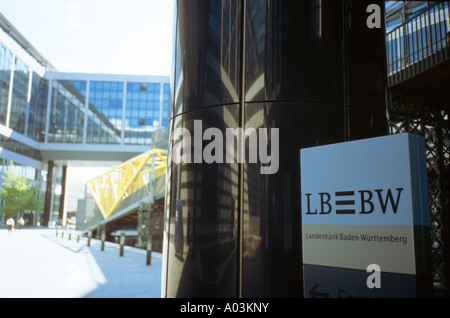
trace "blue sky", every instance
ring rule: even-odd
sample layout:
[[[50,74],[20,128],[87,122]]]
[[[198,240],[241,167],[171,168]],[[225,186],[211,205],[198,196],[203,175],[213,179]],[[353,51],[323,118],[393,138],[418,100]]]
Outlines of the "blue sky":
[[[33,45],[48,60],[60,71],[69,72],[124,74],[164,75],[170,75],[172,60],[174,13],[174,0],[0,0],[0,11]]]

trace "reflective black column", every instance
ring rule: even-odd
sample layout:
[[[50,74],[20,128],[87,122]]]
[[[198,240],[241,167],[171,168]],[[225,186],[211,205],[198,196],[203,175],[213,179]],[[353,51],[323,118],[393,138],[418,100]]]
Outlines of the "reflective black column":
[[[386,134],[385,111],[385,92],[384,17],[382,29],[369,29],[366,24],[368,4],[378,1],[271,0],[179,0],[177,5],[176,52],[174,78],[174,101],[171,118],[171,156],[180,144],[177,138],[172,141],[173,132],[185,127],[195,141],[194,133],[216,127],[225,137],[227,128],[265,128],[268,133],[273,129],[279,130],[279,168],[274,174],[261,174],[261,162],[253,163],[249,160],[250,138],[245,139],[245,163],[234,162],[210,163],[194,160],[194,145],[190,153],[191,163],[172,163],[168,166],[165,228],[167,241],[165,246],[166,260],[163,281],[164,297],[302,297],[300,173],[299,152],[302,148]],[[202,140],[200,146],[206,147],[211,141]],[[384,1],[379,1],[382,18]],[[269,137],[269,151],[273,140]]]

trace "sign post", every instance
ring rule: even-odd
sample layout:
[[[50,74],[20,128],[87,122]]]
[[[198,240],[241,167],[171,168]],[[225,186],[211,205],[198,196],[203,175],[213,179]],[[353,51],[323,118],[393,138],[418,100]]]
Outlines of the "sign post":
[[[424,141],[422,137],[410,134],[399,134],[305,149],[301,149],[302,248],[303,252],[304,297],[425,297],[430,295],[431,287],[428,197]]]

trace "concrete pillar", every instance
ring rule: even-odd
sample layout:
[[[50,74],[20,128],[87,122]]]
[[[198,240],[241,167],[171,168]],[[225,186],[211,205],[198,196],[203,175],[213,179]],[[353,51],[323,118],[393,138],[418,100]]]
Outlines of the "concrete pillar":
[[[42,225],[44,226],[48,226],[49,224],[51,208],[52,188],[52,178],[54,162],[50,160],[48,163],[47,179],[46,186],[45,200],[44,207],[43,221]]]
[[[64,215],[65,203],[66,180],[67,176],[67,166],[63,166],[62,169],[61,191],[59,210],[59,219],[64,225],[66,216]]]

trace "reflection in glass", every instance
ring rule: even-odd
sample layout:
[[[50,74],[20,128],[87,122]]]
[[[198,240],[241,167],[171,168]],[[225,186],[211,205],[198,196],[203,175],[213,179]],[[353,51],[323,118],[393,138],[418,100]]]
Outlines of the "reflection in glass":
[[[10,50],[0,42],[0,124],[6,125],[6,117],[8,101],[10,81],[11,72],[12,64],[12,54]]]
[[[239,14],[240,6],[240,1],[232,0],[192,0],[178,2],[178,16],[193,14],[189,19],[178,19],[176,32],[178,41],[176,42],[175,87],[175,115],[187,111],[210,106],[234,103],[238,102],[239,89],[240,23]],[[199,10],[192,13],[190,7],[195,7]]]
[[[131,144],[150,145],[153,130],[163,126],[160,108],[162,107],[161,93],[165,93],[163,89],[161,92],[161,83],[127,83],[126,98],[125,127],[124,126],[125,137],[124,144]],[[168,96],[166,100],[167,110],[168,108]],[[168,95],[168,91],[166,88],[166,92]]]
[[[282,100],[289,101],[299,100],[329,103],[342,103],[343,97],[343,88],[342,13],[342,3],[338,1],[328,1],[325,6],[321,0],[297,1],[247,1],[246,54],[246,96],[246,101]]]
[[[399,1],[387,1],[386,6],[386,31],[389,32],[396,27],[401,24],[405,21],[404,14],[404,9],[401,2]]]
[[[13,82],[13,86],[11,102],[10,113],[9,127],[14,130],[22,134],[25,134],[26,121],[27,111],[28,109],[27,104],[28,100],[29,71],[28,67],[20,58],[16,57],[15,62]]]
[[[260,164],[246,163],[244,173],[243,245],[243,281],[242,288],[244,297],[289,297],[301,295],[302,282],[301,271],[301,241],[300,200],[298,196],[300,192],[300,164],[299,149],[343,141],[344,137],[344,119],[341,106],[300,102],[267,102],[265,103],[248,103],[245,108],[246,128],[265,128],[269,131],[275,128],[279,128],[279,169],[276,174],[261,175]],[[246,152],[248,152],[248,142],[246,142]]]
[[[33,72],[32,76],[31,89],[27,125],[27,136],[33,139],[38,141],[43,142],[45,138],[45,126],[47,110],[48,86],[48,81],[40,77],[37,73]]]
[[[0,135],[0,148],[6,149],[19,154],[38,160],[42,160],[41,154],[39,150],[30,146],[15,140],[2,135]]]
[[[237,287],[237,266],[236,262],[237,252],[237,232],[238,224],[237,219],[238,197],[238,163],[184,164],[177,164],[173,162],[170,169],[171,183],[167,198],[171,212],[165,217],[169,219],[167,231],[169,239],[168,248],[168,266],[176,270],[171,272],[167,279],[168,294],[179,297],[236,297]],[[202,120],[202,132],[211,127],[218,128],[225,137],[227,128],[238,128],[238,106],[233,106],[208,108],[207,110],[191,112],[174,118],[174,129],[182,127],[194,133],[194,120]],[[211,141],[205,140],[202,143],[202,150]],[[175,147],[182,139],[173,141]],[[194,152],[192,147],[190,151],[193,157]],[[225,153],[225,142],[223,152]]]
[[[159,114],[161,123],[160,124],[163,128],[168,129],[169,114],[170,104],[170,86],[168,83],[164,83],[163,86],[162,107],[162,112]]]
[[[123,92],[123,82],[91,81],[89,87],[89,105],[86,143],[109,144],[120,144],[121,140],[122,118]]]
[[[425,11],[428,7],[428,1],[409,1],[409,2],[405,4],[405,16],[406,20],[408,20],[414,17],[420,13]]]
[[[85,97],[70,81],[62,80],[53,81],[50,111],[50,115],[48,139],[49,142],[66,143],[83,143],[83,136],[85,105]]]

